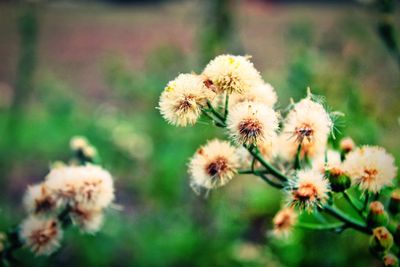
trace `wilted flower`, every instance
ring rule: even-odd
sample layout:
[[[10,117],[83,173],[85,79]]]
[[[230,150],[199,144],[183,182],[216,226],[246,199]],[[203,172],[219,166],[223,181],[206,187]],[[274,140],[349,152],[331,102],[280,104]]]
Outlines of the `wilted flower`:
[[[298,215],[295,210],[291,207],[287,207],[282,209],[274,216],[273,221],[274,229],[273,227],[273,232],[274,236],[279,237],[288,237],[293,229],[297,221]]]
[[[37,185],[29,186],[25,194],[23,202],[25,208],[28,213],[32,213],[36,215],[43,214],[48,214],[54,212],[60,206],[61,202],[57,195],[52,192],[46,185],[47,184],[42,183]]]
[[[248,90],[262,81],[261,77],[258,71],[254,68],[253,64],[249,61],[249,57],[228,55],[221,55],[209,62],[209,64],[204,68],[203,75],[208,78],[208,82],[215,86],[216,90],[220,93],[224,92],[231,93],[240,93],[247,92]]]
[[[236,173],[239,166],[239,160],[235,148],[225,141],[215,139],[210,141],[199,149],[197,151],[190,161],[189,166],[189,172],[191,176],[191,185],[194,190],[199,188],[213,189],[224,185],[231,180]]]
[[[203,80],[200,76],[193,74],[181,74],[174,80],[169,82],[161,95],[159,105],[160,111],[163,117],[170,123],[177,126],[186,126],[195,124],[200,116],[202,107],[206,105],[207,99],[211,98],[214,94],[212,90],[208,89],[205,85]]]
[[[229,113],[227,121],[227,127],[232,138],[237,144],[255,144],[267,142],[271,142],[276,135],[276,131],[278,128],[278,120],[275,111],[271,108],[263,104],[252,102],[244,102],[236,105]]]
[[[346,158],[343,165],[345,170],[349,175],[352,180],[353,184],[359,184],[360,189],[375,193],[380,191],[385,186],[390,186],[397,174],[397,168],[395,164],[393,156],[387,153],[383,148],[375,146],[363,146],[347,154]]]
[[[292,183],[289,193],[288,198],[288,202],[291,207],[297,207],[302,210],[310,212],[317,207],[322,207],[326,202],[328,198],[328,193],[330,190],[328,179],[327,181],[320,172],[313,170],[302,170],[297,172],[296,178]]]
[[[36,255],[49,255],[59,248],[63,233],[59,222],[55,219],[48,219],[32,216],[30,216],[22,222],[21,226],[20,235],[21,240],[23,240],[26,246],[30,248]]]

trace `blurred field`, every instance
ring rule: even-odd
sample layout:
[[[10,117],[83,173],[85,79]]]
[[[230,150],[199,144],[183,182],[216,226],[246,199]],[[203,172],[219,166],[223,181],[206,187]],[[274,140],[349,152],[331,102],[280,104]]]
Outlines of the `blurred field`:
[[[265,233],[271,226],[271,218],[279,207],[281,195],[253,177],[241,177],[225,188],[214,193],[207,199],[195,196],[189,187],[186,166],[187,160],[199,145],[215,135],[224,136],[204,123],[192,128],[178,129],[167,125],[156,109],[159,95],[167,82],[181,72],[201,71],[200,37],[204,23],[204,1],[177,1],[148,5],[117,6],[102,4],[55,3],[41,7],[38,13],[39,31],[37,62],[33,92],[26,104],[16,131],[10,133],[8,108],[11,104],[19,51],[17,20],[21,12],[20,6],[10,3],[0,3],[0,128],[3,137],[0,141],[1,181],[0,230],[18,223],[24,215],[21,205],[21,198],[27,184],[38,182],[46,175],[50,161],[69,159],[68,142],[72,135],[86,135],[99,150],[103,163],[115,177],[117,192],[117,203],[123,206],[123,211],[109,211],[103,232],[95,236],[83,236],[73,231],[67,231],[63,248],[49,259],[35,258],[26,252],[21,252],[22,266],[303,266],[379,266],[368,252],[366,237],[348,230],[343,234],[297,231],[292,239],[284,243],[267,240]],[[399,158],[400,142],[399,113],[400,79],[399,70],[374,32],[375,16],[366,7],[355,5],[289,4],[285,5],[269,4],[257,1],[242,1],[236,8],[235,34],[240,44],[239,51],[252,55],[256,66],[276,89],[280,98],[278,106],[284,107],[292,96],[297,100],[304,95],[307,85],[316,93],[326,95],[329,106],[347,114],[340,128],[343,135],[351,134],[359,143],[374,143],[382,145]],[[400,27],[400,15],[395,23]]]

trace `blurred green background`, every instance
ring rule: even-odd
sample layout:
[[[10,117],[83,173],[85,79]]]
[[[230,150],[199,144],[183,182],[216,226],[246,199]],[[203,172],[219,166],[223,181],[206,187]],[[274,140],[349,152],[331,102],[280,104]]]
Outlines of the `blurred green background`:
[[[25,250],[16,253],[22,266],[381,266],[368,252],[368,237],[348,230],[341,234],[296,230],[292,238],[286,241],[271,240],[266,233],[272,227],[271,219],[280,206],[282,194],[252,176],[237,177],[229,185],[205,198],[196,196],[189,187],[186,163],[198,146],[211,137],[224,135],[204,122],[190,128],[177,128],[167,125],[156,108],[159,96],[167,82],[182,72],[201,71],[207,61],[218,53],[249,54],[264,78],[275,87],[279,96],[279,107],[284,108],[292,97],[297,100],[304,96],[308,85],[314,93],[326,95],[329,106],[346,114],[339,127],[342,135],[351,135],[360,144],[372,143],[384,146],[399,159],[400,154],[399,123],[400,70],[376,32],[379,15],[373,4],[345,1],[316,1],[304,2],[209,0],[181,1],[32,1],[28,2],[2,1],[0,5],[0,231],[17,224],[25,215],[20,203],[27,185],[43,180],[52,161],[69,159],[69,138],[75,135],[84,135],[98,148],[103,164],[114,175],[117,192],[117,203],[123,206],[123,211],[109,210],[102,232],[94,236],[82,235],[75,229],[67,229],[61,250],[50,257],[35,257]],[[397,8],[393,25],[400,27],[399,12]]]

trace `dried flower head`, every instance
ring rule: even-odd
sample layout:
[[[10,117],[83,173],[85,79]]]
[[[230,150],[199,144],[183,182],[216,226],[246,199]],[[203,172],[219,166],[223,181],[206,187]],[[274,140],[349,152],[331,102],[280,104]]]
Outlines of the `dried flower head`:
[[[274,236],[278,237],[282,237],[285,238],[289,236],[293,229],[297,221],[298,215],[295,210],[291,207],[287,207],[282,209],[277,213],[273,219],[273,226],[274,224],[273,232]]]
[[[201,114],[201,108],[206,105],[207,99],[213,98],[214,92],[206,87],[202,77],[194,74],[180,74],[177,78],[169,82],[161,95],[159,105],[160,111],[163,117],[170,123],[177,126],[183,126],[192,125],[196,123]]]
[[[309,212],[313,211],[317,207],[322,207],[326,202],[328,198],[328,193],[330,190],[328,179],[327,181],[320,172],[313,170],[302,170],[297,172],[297,176],[295,180],[291,181],[291,185],[288,197],[289,206],[293,207],[297,207],[301,210],[305,210]]]
[[[55,219],[46,219],[41,217],[31,216],[22,222],[21,226],[20,235],[21,240],[23,240],[26,246],[30,248],[32,252],[38,255],[49,255],[59,248],[63,233],[59,222]]]
[[[101,209],[107,207],[114,199],[114,189],[112,177],[109,172],[98,166],[92,165],[88,165],[84,166],[72,166],[54,169],[47,175],[45,182],[49,189],[51,190],[61,198],[68,201],[73,205],[78,204],[89,209]]]
[[[375,193],[380,191],[385,186],[390,186],[397,174],[397,168],[395,164],[393,156],[386,152],[384,148],[373,146],[363,146],[347,154],[346,158],[343,165],[345,170],[349,175],[352,180],[352,183],[359,185],[360,189],[363,190]]]
[[[244,144],[248,145],[253,144],[257,144],[267,142],[271,142],[276,135],[276,131],[278,128],[278,120],[275,111],[271,108],[263,104],[252,102],[243,102],[236,105],[229,114],[227,120],[227,127],[231,137],[237,144]]]
[[[235,93],[231,94],[229,101],[229,105],[232,109],[236,104],[248,101],[251,102],[256,102],[264,104],[272,108],[273,108],[277,101],[277,95],[274,88],[269,84],[267,83],[262,82],[250,88],[247,92],[243,94]]]
[[[283,149],[282,155],[285,159],[290,160],[294,158],[297,152],[298,147],[301,143],[301,154],[302,156],[306,155],[311,158],[323,153],[326,147],[328,138],[333,126],[332,120],[331,120],[329,115],[321,104],[314,101],[309,97],[307,97],[294,105],[293,109],[287,114],[281,136],[281,142]]]
[[[197,188],[213,189],[224,185],[230,181],[236,173],[239,165],[239,160],[235,148],[225,141],[215,139],[210,141],[199,149],[191,159],[189,165],[189,171],[191,178],[191,185],[195,192]]]
[[[25,208],[28,213],[32,213],[36,215],[43,215],[52,213],[60,207],[61,201],[56,194],[55,194],[46,186],[47,185],[45,183],[29,186],[24,196],[23,202]]]
[[[229,93],[240,93],[247,92],[248,90],[262,81],[261,77],[258,71],[255,69],[253,64],[249,61],[249,57],[228,55],[220,55],[208,63],[203,72],[203,75],[208,78],[210,82],[216,87],[218,93],[226,92]]]

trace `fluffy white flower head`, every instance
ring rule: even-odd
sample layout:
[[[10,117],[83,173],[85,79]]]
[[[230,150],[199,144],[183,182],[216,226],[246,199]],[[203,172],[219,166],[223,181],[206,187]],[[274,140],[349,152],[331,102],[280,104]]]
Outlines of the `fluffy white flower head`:
[[[247,101],[254,102],[258,102],[266,105],[272,108],[276,104],[277,100],[277,95],[274,88],[269,84],[267,83],[262,82],[250,88],[247,92],[243,94],[235,93],[231,94],[230,98],[229,99],[229,104],[230,108],[233,108],[236,104]]]
[[[199,188],[212,189],[223,186],[231,180],[236,173],[239,166],[239,159],[236,153],[236,149],[227,142],[215,139],[210,141],[199,149],[191,159],[189,165],[189,171],[191,178],[191,186],[195,191]]]
[[[289,236],[297,222],[298,215],[296,211],[291,207],[287,207],[282,209],[274,216],[273,221],[273,227],[274,225],[273,232],[272,230],[274,236],[280,238],[286,238]]]
[[[25,243],[25,245],[31,249],[31,251],[37,255],[49,255],[59,248],[63,233],[60,224],[57,220],[53,219],[47,219],[39,217],[34,216],[30,216],[22,222],[20,232],[20,237]]]
[[[78,205],[72,209],[71,216],[73,222],[79,227],[80,227],[81,231],[91,234],[93,234],[99,231],[102,226],[103,222],[103,212],[100,210],[90,210],[82,208]]]
[[[236,105],[230,112],[227,119],[227,127],[231,137],[237,144],[256,144],[266,142],[271,142],[276,135],[276,131],[278,128],[278,120],[275,111],[271,108],[264,104],[252,102],[243,102]]]
[[[332,129],[333,125],[329,115],[321,104],[314,101],[309,97],[307,97],[294,105],[293,109],[288,114],[285,120],[285,124],[281,136],[281,141],[286,147],[283,152],[284,158],[288,159],[293,158],[296,154],[299,143],[302,147],[302,156],[306,155],[311,158],[322,153],[325,149],[329,135]]]
[[[328,193],[330,190],[329,181],[324,178],[323,174],[315,170],[302,170],[297,172],[297,177],[292,183],[291,188],[292,188],[289,192],[288,200],[289,206],[293,207],[297,207],[301,210],[305,210],[309,212],[313,211],[317,207],[322,207],[326,202],[328,198]]]
[[[201,114],[201,108],[206,105],[207,99],[211,99],[215,95],[213,91],[207,88],[201,76],[193,74],[180,74],[177,78],[169,82],[161,95],[159,103],[159,108],[162,116],[171,124],[184,127],[188,125],[194,125],[197,121]]]
[[[87,165],[85,166],[70,166],[51,170],[46,179],[46,185],[58,195],[65,200],[70,201],[74,204],[78,204],[89,209],[102,209],[108,206],[114,199],[114,191],[113,180],[109,172],[98,166],[92,165]]]
[[[23,203],[25,208],[28,213],[32,213],[36,215],[47,214],[54,212],[60,206],[61,202],[57,195],[55,194],[44,184],[40,184],[29,186],[24,196]]]
[[[379,192],[384,186],[391,186],[397,174],[397,168],[393,156],[386,152],[385,148],[374,146],[364,146],[354,150],[347,154],[346,158],[343,164],[344,165],[344,169],[351,179],[353,184],[357,184],[363,190],[375,193]]]
[[[216,86],[217,92],[221,93],[223,92],[232,93],[234,92],[239,93],[243,93],[248,91],[248,90],[262,81],[261,77],[259,73],[254,67],[253,63],[249,62],[249,57],[229,55],[220,55],[208,63],[203,72],[203,76],[204,75]]]
[[[332,168],[336,168],[340,169],[341,163],[341,156],[339,152],[334,150],[329,149],[326,154],[326,156],[324,152],[316,157],[315,158],[312,162],[312,168],[324,174],[326,170],[330,170]]]

